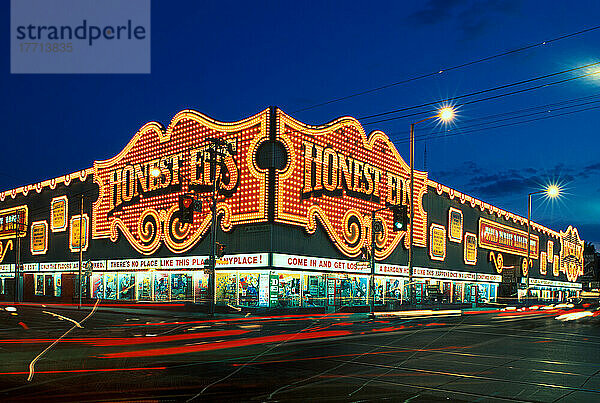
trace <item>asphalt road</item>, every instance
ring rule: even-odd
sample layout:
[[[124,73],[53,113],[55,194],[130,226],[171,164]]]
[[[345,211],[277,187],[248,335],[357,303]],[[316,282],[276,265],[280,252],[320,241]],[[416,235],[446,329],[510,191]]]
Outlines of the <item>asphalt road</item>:
[[[212,320],[195,315],[140,315],[138,311],[117,313],[96,310],[90,317],[90,311],[19,306],[12,312],[0,305],[0,401],[7,401],[256,401],[466,401],[587,402],[600,401],[600,316],[561,321],[557,316],[574,311],[548,310],[466,312],[445,316],[381,317],[371,320],[362,314],[298,315],[263,317],[222,317]],[[50,346],[33,365],[32,361]]]

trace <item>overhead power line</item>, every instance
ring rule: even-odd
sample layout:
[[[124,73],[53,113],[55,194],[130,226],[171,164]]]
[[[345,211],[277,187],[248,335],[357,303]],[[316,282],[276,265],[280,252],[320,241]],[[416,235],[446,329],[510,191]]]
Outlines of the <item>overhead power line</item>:
[[[369,89],[354,93],[349,95],[336,98],[320,103],[307,106],[291,112],[297,113],[353,98],[390,88],[396,86],[430,77],[437,76],[445,72],[459,69],[483,62],[488,61],[541,46],[580,35],[600,29],[599,25],[543,41],[534,43],[517,48],[467,62],[453,66],[442,68],[432,72],[419,75],[406,79]]]
[[[551,77],[595,66],[600,65],[600,61],[577,67],[519,81],[469,93],[460,95],[450,98],[425,103],[413,106],[400,108],[375,114],[360,117],[359,119],[368,119],[425,107],[435,105],[442,105],[447,102],[495,91],[545,79]],[[578,79],[600,74],[600,70],[595,72],[543,84],[502,94],[474,100],[468,101],[458,105],[453,105],[454,107],[471,104],[488,100],[530,91],[575,80]],[[413,116],[422,114],[427,112],[416,112],[411,114],[369,122],[364,124],[373,124],[405,117]]]
[[[502,113],[483,116],[461,121],[461,123],[468,123],[482,121],[481,123],[477,123],[466,126],[461,125],[460,130],[508,120],[521,118],[535,115],[584,106],[600,102],[600,93],[593,95],[569,99],[547,104],[539,105],[531,107],[519,109]],[[416,135],[415,139],[425,138],[432,134],[441,133],[446,133],[450,129],[436,130],[432,132],[424,134]],[[407,131],[389,133],[390,138],[401,136],[408,136],[409,132]],[[536,111],[531,113],[526,112]],[[491,119],[497,119],[491,121]]]
[[[598,106],[593,106],[573,111],[539,117],[516,122],[512,122],[494,126],[486,127],[464,131],[449,133],[453,130],[443,131],[439,131],[431,133],[425,137],[414,140],[417,141],[423,141],[433,139],[452,137],[454,136],[463,135],[486,130],[491,130],[506,127],[527,123],[559,117],[591,110],[599,109],[600,105]],[[409,143],[408,138],[394,142],[394,144]]]

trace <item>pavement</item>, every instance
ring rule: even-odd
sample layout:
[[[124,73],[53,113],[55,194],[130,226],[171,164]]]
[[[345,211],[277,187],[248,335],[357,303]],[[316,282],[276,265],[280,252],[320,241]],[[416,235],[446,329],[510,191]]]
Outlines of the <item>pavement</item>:
[[[39,400],[69,402],[106,401],[331,401],[469,401],[584,402],[600,400],[600,325],[597,312],[576,307],[520,309],[413,310],[370,317],[363,313],[260,315],[240,315],[220,314],[213,319],[201,314],[120,307],[79,311],[73,307],[24,304],[19,306],[2,305],[0,317],[0,400],[10,402]]]

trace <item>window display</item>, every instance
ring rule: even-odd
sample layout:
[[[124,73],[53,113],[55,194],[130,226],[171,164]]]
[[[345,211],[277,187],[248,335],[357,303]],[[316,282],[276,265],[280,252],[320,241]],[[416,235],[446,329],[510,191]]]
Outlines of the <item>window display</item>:
[[[383,298],[384,294],[384,279],[382,278],[376,277],[374,281],[375,281],[375,287],[374,304],[377,305],[382,305],[384,302]]]
[[[463,301],[463,283],[457,282],[456,281],[453,285],[453,302],[456,303],[462,303]]]
[[[260,273],[239,273],[239,304],[243,306],[254,307],[259,306],[259,287]]]
[[[207,303],[209,298],[208,295],[208,289],[209,275],[203,272],[195,272],[194,275],[194,297],[195,303]]]
[[[217,271],[216,276],[216,298],[217,304],[224,304],[237,305],[237,272],[223,272]]]
[[[152,286],[151,277],[150,273],[144,272],[140,272],[142,273],[137,273],[137,299],[141,301],[152,301]]]
[[[118,278],[119,286],[119,290],[118,299],[125,300],[133,300],[135,297],[135,277],[134,273],[119,273]]]
[[[402,279],[398,278],[388,278],[386,280],[385,293],[385,297],[386,303],[390,303],[392,304],[397,303],[401,303],[402,297]],[[406,289],[405,295],[409,295],[408,294]]]
[[[60,273],[56,273],[55,275],[54,273],[54,279],[55,295],[56,297],[60,297],[62,294],[62,289],[61,285],[62,281],[62,276]]]
[[[303,275],[303,299],[302,306],[309,307],[325,306],[326,298],[326,283],[325,279],[323,275]]]
[[[347,300],[349,305],[355,306],[360,305],[367,305],[367,301],[368,277],[350,276],[347,280],[346,286],[350,285],[350,298]],[[342,281],[342,294],[344,291],[344,281]]]
[[[105,287],[104,285],[105,294],[104,298],[109,300],[113,300],[117,299],[117,274],[115,273],[106,273],[105,276]]]
[[[279,276],[279,291],[278,306],[283,308],[288,307],[300,307],[300,274],[285,274],[281,273]]]
[[[485,303],[489,302],[489,284],[478,284],[478,291],[479,291],[477,303]]]
[[[175,300],[179,301],[184,300],[192,300],[192,286],[191,288],[192,280],[192,276],[185,273],[171,273],[171,300]]]
[[[42,274],[36,274],[34,275],[35,279],[35,295],[39,295],[40,296],[44,295],[44,275]]]
[[[103,299],[104,297],[104,293],[103,274],[94,274],[91,276],[92,292],[92,298],[97,299]]]
[[[154,301],[169,301],[170,294],[169,289],[169,273],[161,272],[154,272]]]

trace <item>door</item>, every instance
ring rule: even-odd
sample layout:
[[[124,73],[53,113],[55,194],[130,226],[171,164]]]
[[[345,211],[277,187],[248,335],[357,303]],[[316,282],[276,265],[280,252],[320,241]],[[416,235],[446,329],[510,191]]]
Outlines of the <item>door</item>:
[[[54,276],[51,274],[45,274],[44,277],[45,287],[44,292],[44,296],[49,297],[54,297]]]

